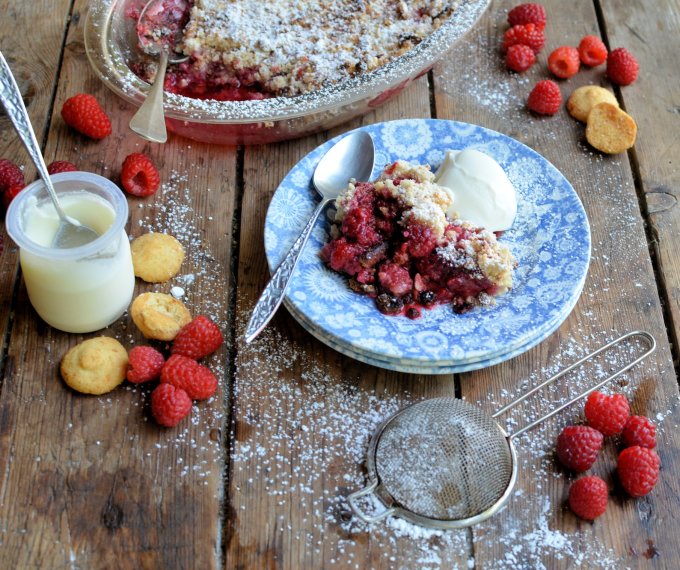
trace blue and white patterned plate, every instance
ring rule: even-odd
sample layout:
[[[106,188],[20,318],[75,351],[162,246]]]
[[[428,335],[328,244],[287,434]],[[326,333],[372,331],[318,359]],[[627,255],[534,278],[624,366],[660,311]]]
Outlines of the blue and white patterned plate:
[[[313,323],[309,323],[297,312],[293,306],[288,306],[289,311],[304,328],[319,340],[339,352],[356,360],[378,367],[408,373],[438,375],[467,372],[477,370],[501,363],[521,354],[537,345],[554,332],[566,318],[573,307],[565,307],[565,313],[554,321],[541,335],[534,337],[526,344],[498,354],[492,355],[485,359],[476,361],[462,361],[454,363],[444,363],[439,365],[427,362],[423,362],[414,364],[396,357],[383,358],[375,354],[371,355],[353,351],[350,347],[339,343],[333,338],[324,336],[323,331]]]
[[[360,128],[372,135],[376,149],[376,171],[397,159],[438,167],[448,149],[475,148],[492,156],[504,169],[518,193],[518,213],[512,228],[500,238],[509,246],[518,262],[512,291],[498,298],[495,306],[475,309],[462,315],[455,314],[446,304],[424,312],[418,320],[381,315],[371,298],[352,292],[343,276],[325,267],[318,253],[328,240],[329,217],[318,221],[292,278],[285,303],[293,315],[320,339],[351,355],[359,354],[376,361],[434,370],[460,367],[467,363],[484,363],[532,346],[532,341],[545,338],[566,318],[578,299],[586,277],[590,256],[590,229],[583,206],[570,184],[558,170],[530,148],[502,134],[477,126],[459,122],[430,119],[412,119],[375,124]],[[265,221],[265,251],[270,268],[276,268],[313,211],[318,198],[311,184],[314,169],[325,153],[341,136],[320,146],[305,157],[288,173],[273,196]]]

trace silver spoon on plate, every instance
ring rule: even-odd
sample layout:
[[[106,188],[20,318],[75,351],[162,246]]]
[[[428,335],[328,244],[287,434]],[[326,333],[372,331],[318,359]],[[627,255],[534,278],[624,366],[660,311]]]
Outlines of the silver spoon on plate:
[[[137,30],[140,48],[146,53],[153,56],[159,56],[159,62],[155,77],[144,102],[132,118],[129,125],[134,132],[149,141],[163,143],[167,142],[167,133],[164,114],[163,101],[165,75],[168,63],[174,64],[181,63],[189,59],[186,55],[177,54],[176,48],[181,41],[184,27],[181,16],[184,12],[181,7],[175,7],[179,14],[167,6],[165,0],[150,0],[142,9],[137,24]],[[180,5],[185,3],[180,1]]]
[[[301,253],[311,233],[317,219],[328,203],[334,200],[345,190],[350,179],[361,181],[369,181],[374,165],[375,156],[373,141],[368,132],[356,131],[339,140],[322,158],[315,170],[313,177],[314,186],[322,198],[308,222],[272,276],[255,306],[245,333],[245,343],[251,343],[266,326],[282,302],[290,280]]]
[[[41,178],[47,189],[60,220],[59,226],[52,242],[52,247],[59,249],[73,248],[93,241],[99,237],[98,233],[74,218],[66,214],[59,201],[46,166],[19,89],[14,77],[2,53],[0,53],[0,99],[15,129],[36,167]]]

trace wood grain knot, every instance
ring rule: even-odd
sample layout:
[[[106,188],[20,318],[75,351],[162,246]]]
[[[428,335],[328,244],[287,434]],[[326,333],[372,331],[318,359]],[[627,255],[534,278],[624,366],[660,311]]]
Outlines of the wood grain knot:
[[[123,525],[124,514],[122,508],[115,504],[111,498],[109,498],[102,512],[101,517],[102,523],[110,532],[114,532]]]
[[[660,186],[655,188],[650,192],[646,194],[646,199],[648,212],[651,214],[659,213],[664,211],[669,210],[675,206],[677,202],[677,199],[672,190],[664,186]]]

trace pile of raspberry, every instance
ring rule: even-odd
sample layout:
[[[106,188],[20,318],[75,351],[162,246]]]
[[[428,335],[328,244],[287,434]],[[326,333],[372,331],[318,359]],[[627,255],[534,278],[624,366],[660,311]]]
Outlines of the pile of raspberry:
[[[625,48],[618,48],[609,53],[604,43],[597,36],[587,35],[580,42],[578,47],[562,46],[554,50],[548,57],[548,68],[553,75],[560,79],[566,79],[573,76],[579,71],[581,64],[591,67],[596,67],[606,62],[606,73],[611,82],[620,85],[629,85],[637,79],[639,64],[633,55]],[[526,71],[533,66],[545,43],[546,10],[540,3],[526,3],[514,7],[508,14],[509,29],[504,33],[502,48],[508,69],[520,73]],[[550,79],[537,82],[527,100],[527,107],[533,112],[544,115],[553,115],[558,112],[562,102],[562,95],[556,82]]]
[[[171,427],[175,426],[191,413],[193,401],[207,400],[216,392],[218,385],[217,377],[208,367],[198,362],[216,351],[223,344],[223,337],[217,325],[206,316],[201,315],[196,317],[179,331],[171,346],[170,355],[166,360],[161,352],[148,345],[134,347],[129,352],[129,368],[127,372],[127,381],[138,384],[161,380],[151,393],[151,411],[156,422],[162,426]]]
[[[660,460],[654,449],[656,445],[656,427],[647,417],[630,414],[630,406],[625,396],[621,394],[607,395],[596,390],[589,395],[584,410],[587,425],[571,425],[564,428],[558,437],[556,447],[556,455],[563,466],[572,471],[580,473],[588,470],[595,462],[605,439],[619,435],[623,450],[618,454],[617,467],[618,481],[630,497],[640,497],[649,493],[657,483],[660,469]],[[604,480],[594,474],[578,478],[570,487],[568,500],[571,510],[582,519],[594,520],[606,511],[608,500],[608,487]]]
[[[93,140],[100,140],[111,134],[112,130],[110,119],[93,94],[79,93],[67,99],[62,106],[61,114],[65,123],[74,130]],[[121,170],[120,179],[121,185],[127,193],[136,196],[147,196],[155,193],[160,185],[160,176],[156,167],[149,157],[141,153],[132,153],[125,158]],[[10,160],[2,158],[0,162],[0,197],[4,213],[11,202],[26,185],[22,169]],[[49,175],[78,170],[77,166],[71,162],[58,160],[48,164],[47,169]]]

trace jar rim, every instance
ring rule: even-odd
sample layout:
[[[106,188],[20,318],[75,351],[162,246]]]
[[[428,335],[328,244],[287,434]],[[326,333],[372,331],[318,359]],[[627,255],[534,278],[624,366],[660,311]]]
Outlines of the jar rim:
[[[30,239],[26,234],[23,227],[23,221],[28,200],[42,190],[46,192],[44,182],[40,179],[28,185],[12,200],[7,211],[6,220],[6,229],[11,238],[19,247],[35,255],[52,259],[69,260],[81,259],[97,253],[107,243],[123,229],[128,220],[128,208],[127,199],[119,187],[108,179],[93,173],[76,171],[56,174],[50,177],[57,193],[66,195],[75,191],[84,191],[108,201],[114,210],[115,216],[112,224],[105,232],[96,239],[83,245],[71,248],[63,249],[43,246]]]

